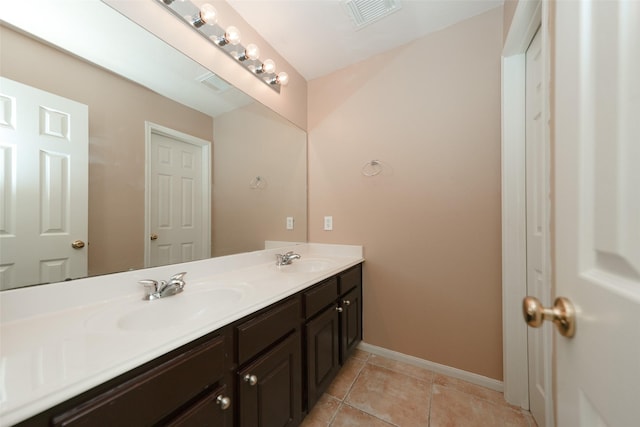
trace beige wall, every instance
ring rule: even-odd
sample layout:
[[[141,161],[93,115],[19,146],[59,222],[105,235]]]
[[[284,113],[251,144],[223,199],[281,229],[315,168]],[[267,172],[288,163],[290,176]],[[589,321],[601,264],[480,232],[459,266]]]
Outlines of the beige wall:
[[[286,241],[306,241],[307,228],[306,197],[306,133],[260,104],[253,104],[216,117],[214,134],[213,219],[212,256],[217,256],[263,249],[265,240]],[[265,187],[251,189],[252,180],[260,176]],[[294,230],[286,230],[286,216],[294,216]]]
[[[500,56],[502,45],[502,8],[498,8],[404,46],[309,83],[309,241],[365,245],[364,328],[365,342],[496,379],[502,379],[500,191]],[[370,178],[361,175],[361,166],[374,158],[384,162],[384,173]],[[333,215],[334,231],[322,231],[322,216]]]
[[[506,40],[507,35],[509,31],[517,6],[519,0],[505,0],[503,8],[504,9],[503,18],[503,40]]]
[[[146,120],[207,140],[212,140],[213,118],[203,114],[161,96],[136,84],[49,47],[4,27],[0,27],[0,75],[82,103],[89,106],[89,258],[88,267],[90,276],[144,267],[144,219],[145,147],[144,124]]]
[[[243,41],[252,42],[259,46],[262,58],[271,58],[276,62],[278,71],[286,71],[290,77],[290,83],[279,94],[257,79],[250,73],[237,64],[236,60],[232,59],[186,25],[179,22],[176,17],[164,10],[155,1],[107,0],[103,1],[166,42],[226,80],[258,101],[269,107],[303,129],[307,129],[307,81],[275,50],[224,0],[193,0],[197,4],[210,3],[216,7],[220,17],[218,23],[223,27],[234,25],[241,31]]]

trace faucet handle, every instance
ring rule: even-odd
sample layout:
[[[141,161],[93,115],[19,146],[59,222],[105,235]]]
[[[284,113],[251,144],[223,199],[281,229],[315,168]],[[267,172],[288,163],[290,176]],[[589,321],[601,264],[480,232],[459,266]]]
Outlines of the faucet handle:
[[[183,281],[184,276],[188,273],[186,272],[180,272],[182,273],[178,273],[172,276],[171,276],[170,280],[173,281]]]
[[[152,295],[158,292],[158,282],[154,280],[148,279],[144,280],[140,280],[138,283],[143,285],[145,289],[145,296],[142,298],[145,300],[149,300],[153,299]]]
[[[158,282],[155,280],[149,279],[145,279],[147,280],[141,280],[137,283],[144,285],[145,289],[150,290],[154,292],[158,290]]]

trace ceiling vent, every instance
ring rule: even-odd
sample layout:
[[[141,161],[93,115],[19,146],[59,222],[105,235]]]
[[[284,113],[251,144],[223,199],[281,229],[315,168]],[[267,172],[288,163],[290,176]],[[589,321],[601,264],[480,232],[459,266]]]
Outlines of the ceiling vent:
[[[211,72],[207,72],[196,79],[209,88],[213,90],[217,93],[222,93],[228,90],[232,86],[221,78],[215,74]]]
[[[394,12],[398,11],[401,7],[400,0],[343,0],[342,5],[358,30],[385,17]]]

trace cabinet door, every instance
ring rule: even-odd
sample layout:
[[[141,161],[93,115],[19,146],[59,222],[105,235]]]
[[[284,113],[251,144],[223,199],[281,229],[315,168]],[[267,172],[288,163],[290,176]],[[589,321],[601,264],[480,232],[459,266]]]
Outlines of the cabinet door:
[[[238,372],[239,420],[240,427],[276,427],[297,426],[301,421],[301,390],[300,343],[299,332],[294,332],[274,348]]]
[[[305,328],[306,334],[307,390],[307,408],[310,409],[326,389],[337,373],[340,367],[339,360],[339,315],[336,305],[332,305],[311,321],[307,323]]]
[[[167,424],[167,427],[232,427],[233,423],[232,417],[233,413],[232,403],[226,386],[221,386],[195,403],[176,418]]]
[[[341,298],[341,305],[342,309],[341,318],[341,324],[340,363],[343,364],[357,346],[362,339],[362,312],[361,287],[359,286],[349,292]]]

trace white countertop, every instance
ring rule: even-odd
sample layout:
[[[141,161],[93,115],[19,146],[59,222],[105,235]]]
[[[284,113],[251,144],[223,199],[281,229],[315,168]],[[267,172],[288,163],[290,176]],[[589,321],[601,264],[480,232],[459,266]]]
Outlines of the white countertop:
[[[303,244],[284,248],[272,249],[181,264],[147,269],[1,292],[0,297],[0,427],[17,423],[162,355],[363,261],[362,246]],[[185,292],[168,298],[143,302],[144,289],[136,282],[143,279],[167,280],[172,274],[187,271]],[[275,254],[293,250],[302,256],[301,261],[317,261],[325,266],[321,272],[305,272],[286,266],[275,266]],[[216,304],[216,298],[224,299],[224,303]]]

